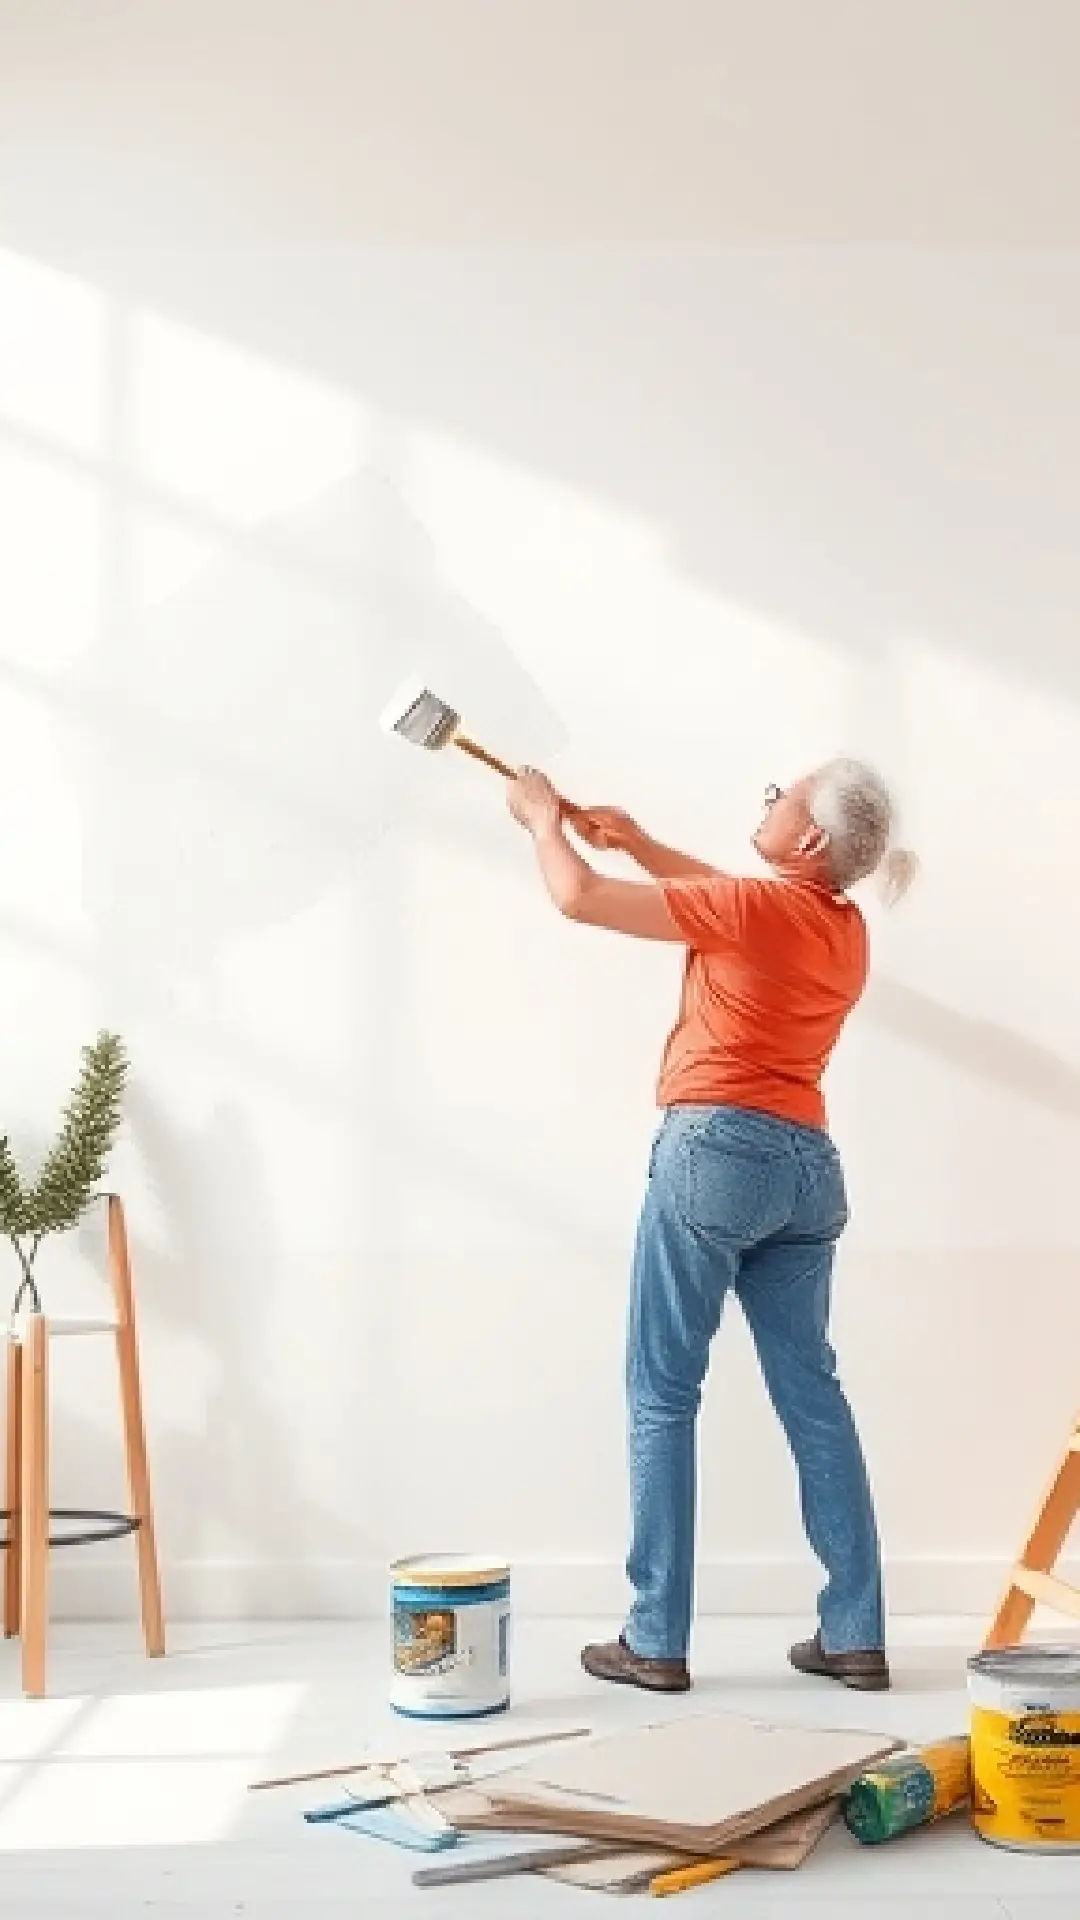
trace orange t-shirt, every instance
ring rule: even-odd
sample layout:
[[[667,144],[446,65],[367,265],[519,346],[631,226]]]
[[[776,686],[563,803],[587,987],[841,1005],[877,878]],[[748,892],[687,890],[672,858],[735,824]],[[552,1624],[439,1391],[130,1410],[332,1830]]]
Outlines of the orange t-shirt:
[[[864,917],[852,901],[816,886],[773,879],[747,879],[718,874],[704,879],[668,883],[663,886],[669,912],[689,947],[679,1019],[667,1042],[658,1089],[658,1105],[725,1105],[762,1111],[811,1126],[824,1126],[826,1115],[819,1082],[846,1017],[864,989],[869,961]]]

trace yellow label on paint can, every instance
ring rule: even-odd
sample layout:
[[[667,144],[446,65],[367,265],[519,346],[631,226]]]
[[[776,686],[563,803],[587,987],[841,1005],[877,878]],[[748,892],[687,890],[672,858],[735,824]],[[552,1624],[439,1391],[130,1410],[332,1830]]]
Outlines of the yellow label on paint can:
[[[975,1708],[972,1718],[972,1811],[974,1824],[983,1837],[1012,1845],[1047,1843],[1080,1848],[1080,1714],[1014,1715]]]
[[[1080,1851],[1080,1653],[1077,1649],[1024,1647],[980,1655],[971,1664],[972,1723],[971,1728],[972,1820],[984,1840],[1006,1847],[1047,1851]]]

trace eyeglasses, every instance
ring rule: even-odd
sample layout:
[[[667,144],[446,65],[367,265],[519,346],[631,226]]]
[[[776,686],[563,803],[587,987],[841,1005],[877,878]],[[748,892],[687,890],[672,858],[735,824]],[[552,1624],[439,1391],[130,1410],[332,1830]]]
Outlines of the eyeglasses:
[[[765,789],[765,806],[770,809],[785,797],[785,790],[776,784],[770,783]]]

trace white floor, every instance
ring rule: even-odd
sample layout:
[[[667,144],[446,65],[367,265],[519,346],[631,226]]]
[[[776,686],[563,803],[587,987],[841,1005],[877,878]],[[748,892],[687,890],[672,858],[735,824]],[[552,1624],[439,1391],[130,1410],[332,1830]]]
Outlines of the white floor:
[[[5,1697],[0,1705],[0,1907],[14,1916],[235,1920],[339,1920],[358,1915],[394,1920],[425,1912],[430,1920],[604,1914],[610,1899],[525,1877],[453,1890],[415,1890],[410,1877],[419,1857],[348,1833],[304,1825],[300,1810],[324,1797],[322,1788],[249,1794],[251,1778],[355,1759],[371,1742],[384,1754],[435,1744],[428,1732],[406,1727],[386,1710],[387,1634],[381,1625],[299,1624],[176,1628],[169,1659],[148,1664],[139,1656],[134,1629],[65,1625],[54,1630],[50,1699],[29,1704],[19,1697],[16,1646],[0,1649]],[[480,1725],[499,1733],[562,1724],[606,1724],[715,1707],[798,1720],[869,1726],[924,1739],[965,1726],[963,1651],[977,1635],[960,1621],[897,1623],[894,1694],[870,1699],[791,1675],[784,1665],[787,1623],[771,1621],[706,1621],[697,1642],[698,1689],[684,1701],[661,1703],[587,1682],[577,1667],[581,1625],[552,1621],[520,1624],[515,1662],[516,1703],[510,1716]],[[798,1874],[743,1873],[681,1897],[691,1910],[766,1920],[907,1920],[1004,1920],[1076,1920],[1080,1913],[1080,1856],[1053,1859],[1008,1854],[978,1843],[961,1817],[877,1850],[862,1849],[838,1828]]]

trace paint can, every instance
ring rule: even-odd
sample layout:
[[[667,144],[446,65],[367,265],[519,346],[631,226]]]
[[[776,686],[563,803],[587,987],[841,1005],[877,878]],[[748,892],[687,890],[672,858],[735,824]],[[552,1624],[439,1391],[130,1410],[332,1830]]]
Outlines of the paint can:
[[[393,1676],[389,1703],[400,1714],[420,1718],[467,1718],[499,1713],[509,1706],[510,1569],[508,1564],[484,1556],[439,1554],[410,1556],[391,1565],[393,1628]]]
[[[982,1652],[968,1661],[971,1710],[972,1819],[978,1835],[992,1844],[1015,1850],[1057,1853],[1080,1852],[1080,1645],[1031,1645]]]

